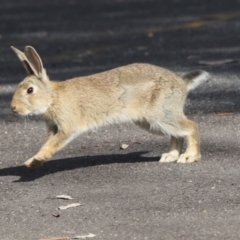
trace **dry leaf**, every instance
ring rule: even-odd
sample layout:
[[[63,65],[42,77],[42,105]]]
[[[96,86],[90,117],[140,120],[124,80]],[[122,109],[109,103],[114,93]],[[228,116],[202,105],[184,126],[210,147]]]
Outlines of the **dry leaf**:
[[[69,240],[69,237],[54,237],[56,238],[52,238],[40,239],[38,240]]]
[[[60,217],[60,214],[58,213],[54,213],[51,215],[57,218]]]
[[[120,149],[124,149],[123,150],[129,147],[130,146],[126,144],[122,144]]]
[[[60,206],[59,208],[60,210],[64,210],[69,208],[78,207],[76,206],[81,206],[81,204],[79,203],[74,203],[64,206]]]
[[[56,198],[61,199],[67,200],[71,200],[74,199],[70,196],[66,195],[57,195]]]
[[[227,60],[212,61],[199,61],[198,63],[202,65],[207,65],[211,66],[220,65],[233,63],[237,63],[239,61],[235,59],[225,59]]]
[[[153,37],[154,36],[154,32],[148,32],[147,35],[149,38]]]
[[[218,112],[220,113],[215,113],[216,116],[229,116],[235,114],[232,112]]]
[[[81,239],[92,238],[96,236],[96,235],[89,233],[91,234],[79,236],[74,237],[73,239]]]

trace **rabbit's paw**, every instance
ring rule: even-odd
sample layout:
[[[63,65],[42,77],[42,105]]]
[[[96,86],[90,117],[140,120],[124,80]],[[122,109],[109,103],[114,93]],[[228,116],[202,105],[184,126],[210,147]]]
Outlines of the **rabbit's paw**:
[[[178,154],[170,153],[164,153],[163,155],[162,153],[161,159],[158,161],[161,163],[173,162],[178,160],[179,156]]]
[[[23,164],[28,168],[31,169],[39,168],[43,165],[43,161],[41,160],[35,159],[34,157],[29,159]]]
[[[182,153],[177,161],[177,163],[189,163],[196,162],[201,160],[201,155],[193,155],[185,153],[183,155]]]

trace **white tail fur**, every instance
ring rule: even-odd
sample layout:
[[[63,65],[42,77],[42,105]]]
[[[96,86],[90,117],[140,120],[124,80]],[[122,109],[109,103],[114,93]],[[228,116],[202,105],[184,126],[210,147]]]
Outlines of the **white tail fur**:
[[[202,70],[198,70],[186,74],[182,77],[185,82],[187,83],[187,87],[188,91],[190,91],[194,89],[200,85],[201,84],[205,82],[210,79],[210,74],[207,72]]]

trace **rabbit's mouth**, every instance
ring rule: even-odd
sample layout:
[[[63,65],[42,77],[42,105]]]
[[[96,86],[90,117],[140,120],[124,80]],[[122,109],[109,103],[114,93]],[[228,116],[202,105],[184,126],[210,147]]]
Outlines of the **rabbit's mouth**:
[[[31,116],[40,115],[44,113],[44,112],[36,110],[37,111],[30,111],[26,109],[27,110],[21,111],[16,111],[15,113],[22,116]]]
[[[26,116],[40,115],[45,113],[48,107],[46,106],[47,107],[42,107],[34,109],[28,109],[27,107],[23,106],[22,106],[18,104],[18,106],[14,104],[14,101],[11,105],[11,108],[14,113],[19,115]]]
[[[12,103],[11,106],[11,110],[12,108],[13,113],[20,115],[27,115],[29,114],[25,111],[22,111],[21,109],[17,107]]]
[[[31,114],[31,111],[26,108],[19,105],[20,104],[16,105],[18,104],[15,105],[13,101],[11,104],[11,108],[14,113],[19,115],[26,116]]]
[[[12,111],[16,114],[23,116],[27,116],[30,115],[28,116],[32,115],[30,111],[27,110],[23,111],[12,107]]]

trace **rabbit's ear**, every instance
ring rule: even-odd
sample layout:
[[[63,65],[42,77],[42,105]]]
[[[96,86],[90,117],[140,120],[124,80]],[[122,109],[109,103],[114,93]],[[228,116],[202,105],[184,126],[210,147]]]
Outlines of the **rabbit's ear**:
[[[45,69],[43,67],[42,61],[40,57],[34,48],[30,46],[26,46],[24,52],[28,62],[33,71],[35,76],[36,76],[40,79],[44,81],[44,80],[48,80]]]
[[[27,72],[28,75],[34,75],[34,73],[31,66],[30,65],[24,53],[19,50],[16,48],[12,46],[11,47],[18,57],[22,63]]]

